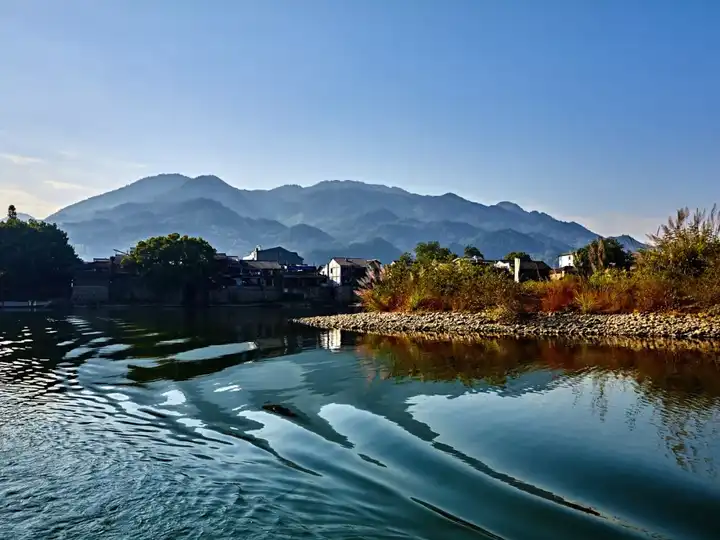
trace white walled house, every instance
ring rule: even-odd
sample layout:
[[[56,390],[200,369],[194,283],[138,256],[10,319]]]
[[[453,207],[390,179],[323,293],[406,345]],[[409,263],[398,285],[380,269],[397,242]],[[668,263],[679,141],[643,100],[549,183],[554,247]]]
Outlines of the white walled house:
[[[379,261],[359,258],[351,258],[335,257],[321,271],[322,275],[327,275],[329,282],[337,286],[348,285],[355,285],[358,280],[366,276],[369,269],[375,265],[380,266]]]
[[[574,267],[574,259],[575,253],[567,253],[559,256],[558,263],[558,268]]]

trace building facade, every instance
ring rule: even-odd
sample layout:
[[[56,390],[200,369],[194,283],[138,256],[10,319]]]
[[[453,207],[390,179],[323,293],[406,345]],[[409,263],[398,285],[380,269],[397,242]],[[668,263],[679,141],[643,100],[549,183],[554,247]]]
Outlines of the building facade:
[[[264,249],[259,247],[255,248],[251,253],[243,258],[243,260],[250,261],[275,262],[281,265],[304,265],[304,259],[296,252],[288,250],[280,246]]]
[[[558,263],[558,268],[574,267],[574,253],[566,253],[559,256]]]
[[[350,285],[355,286],[359,280],[365,277],[370,269],[380,267],[380,262],[374,259],[350,258],[333,258],[321,273],[327,275],[329,282],[336,286]]]

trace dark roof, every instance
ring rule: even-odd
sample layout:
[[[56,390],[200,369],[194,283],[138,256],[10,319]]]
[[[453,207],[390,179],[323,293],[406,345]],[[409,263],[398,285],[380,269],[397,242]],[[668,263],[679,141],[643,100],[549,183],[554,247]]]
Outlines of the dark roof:
[[[379,263],[379,261],[372,259],[355,258],[339,257],[335,257],[330,260],[337,262],[340,266],[357,267],[366,267],[373,263]]]
[[[287,249],[280,246],[275,247],[259,249],[258,252],[266,252],[281,251],[289,254],[298,255],[298,253]]]
[[[275,261],[258,261],[248,260],[243,262],[249,267],[258,270],[279,270],[283,268],[281,264]]]
[[[520,270],[551,270],[550,266],[543,261],[533,261],[521,260],[520,266]]]

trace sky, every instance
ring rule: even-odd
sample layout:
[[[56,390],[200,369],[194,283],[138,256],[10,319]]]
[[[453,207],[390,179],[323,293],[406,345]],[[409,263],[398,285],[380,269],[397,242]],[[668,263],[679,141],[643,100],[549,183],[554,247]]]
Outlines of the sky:
[[[392,185],[423,194],[454,193],[485,204],[506,200],[568,220],[576,220],[603,235],[630,233],[642,239],[679,206],[706,207],[720,200],[720,8],[718,0],[548,0],[541,2],[526,0],[151,0],[0,0],[0,204],[15,204],[19,211],[41,218],[70,203],[158,173],[213,174],[240,188],[263,189],[289,183],[308,185],[327,179],[350,179]]]

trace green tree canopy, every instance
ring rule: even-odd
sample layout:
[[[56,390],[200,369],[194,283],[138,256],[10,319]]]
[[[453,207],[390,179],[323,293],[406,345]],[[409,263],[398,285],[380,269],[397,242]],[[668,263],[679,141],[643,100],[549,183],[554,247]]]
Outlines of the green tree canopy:
[[[3,299],[15,299],[19,300],[48,298],[66,294],[75,270],[80,262],[72,246],[69,244],[67,234],[55,225],[33,220],[27,222],[17,219],[17,211],[11,204],[8,210],[8,219],[0,224],[0,275],[2,279],[1,292]]]
[[[484,256],[480,250],[476,247],[475,246],[467,245],[464,249],[464,257],[469,258],[476,257],[479,259],[484,259]]]
[[[633,257],[616,239],[599,238],[576,251],[574,255],[574,262],[575,266],[581,274],[588,275],[602,271],[608,268],[628,269],[632,265]]]
[[[135,268],[139,274],[149,279],[153,286],[159,289],[164,289],[183,286],[187,284],[204,280],[211,276],[215,269],[216,265],[215,257],[216,251],[208,242],[201,238],[181,236],[176,232],[167,236],[152,237],[139,242],[122,261],[123,265]]]
[[[522,260],[531,260],[531,256],[527,253],[523,251],[512,251],[505,256],[503,260],[508,261],[514,261],[515,258],[518,258]]]
[[[412,256],[409,252],[405,252],[401,254],[402,255],[398,258],[397,262],[405,266],[410,266],[414,262]]]
[[[450,262],[456,258],[456,256],[449,248],[443,247],[436,241],[418,243],[415,249],[415,259],[420,264],[424,264],[432,262]]]

